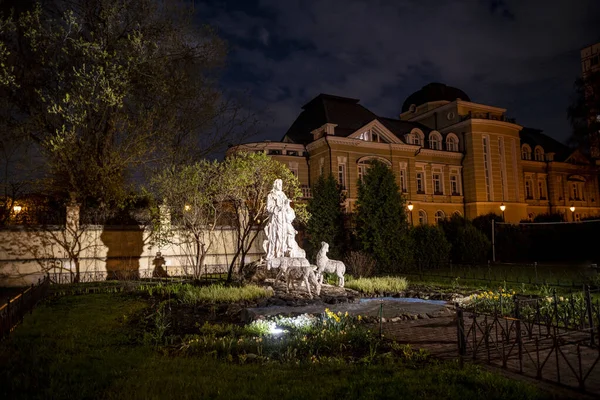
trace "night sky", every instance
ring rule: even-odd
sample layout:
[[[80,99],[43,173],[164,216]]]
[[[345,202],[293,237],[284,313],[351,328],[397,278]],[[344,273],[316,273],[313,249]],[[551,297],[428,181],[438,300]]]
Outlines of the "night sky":
[[[252,107],[265,113],[262,118],[266,125],[257,139],[280,140],[305,103],[321,92],[360,99],[362,104],[378,115],[397,118],[403,101],[412,93],[433,80],[463,89],[474,102],[507,108],[508,117],[515,117],[520,125],[542,129],[547,134],[563,142],[571,134],[565,111],[573,92],[573,83],[580,73],[580,49],[600,41],[600,0],[515,0],[399,0],[379,1],[357,0],[242,0],[238,1],[194,0],[200,20],[217,28],[219,35],[229,41],[230,53],[223,84],[226,89],[245,91],[250,94]]]

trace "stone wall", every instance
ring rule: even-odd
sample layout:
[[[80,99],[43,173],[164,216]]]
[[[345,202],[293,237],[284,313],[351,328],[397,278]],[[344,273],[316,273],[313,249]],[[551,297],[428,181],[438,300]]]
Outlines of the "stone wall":
[[[121,227],[111,226],[88,226],[79,230],[80,237],[76,240],[69,236],[69,232],[59,227],[40,229],[17,227],[0,229],[0,286],[20,286],[34,283],[45,274],[49,273],[55,281],[71,281],[71,271],[75,271],[63,246],[57,243],[77,243],[82,281],[99,280],[121,277],[149,277],[156,273],[156,256],[159,251],[165,259],[164,272],[171,276],[191,274],[191,261],[187,255],[191,253],[176,235],[172,244],[160,247],[152,243],[150,231],[134,226]],[[233,229],[226,227],[216,228],[212,235],[213,242],[205,262],[206,267],[203,273],[217,273],[226,271],[235,253],[236,247],[236,235]],[[261,231],[246,258],[247,263],[259,258],[263,253],[261,243],[265,239]]]

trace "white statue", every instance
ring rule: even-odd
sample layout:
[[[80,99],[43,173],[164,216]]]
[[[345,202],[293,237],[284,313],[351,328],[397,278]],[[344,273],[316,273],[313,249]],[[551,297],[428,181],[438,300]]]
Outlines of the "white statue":
[[[296,216],[294,211],[290,205],[290,201],[282,190],[282,179],[276,179],[273,184],[273,188],[268,195],[266,209],[268,217],[265,227],[265,234],[266,238],[263,243],[263,247],[266,253],[266,265],[268,270],[278,268],[279,272],[274,280],[277,281],[281,276],[285,276],[286,284],[286,291],[289,291],[290,283],[295,290],[294,280],[299,280],[306,285],[309,296],[312,298],[311,285],[315,288],[316,294],[320,294],[321,285],[315,275],[315,268],[307,261],[305,251],[298,246],[295,239],[297,233],[292,224]]]
[[[323,278],[323,273],[335,273],[338,278],[338,287],[344,287],[345,279],[344,281],[344,276],[346,268],[343,262],[336,260],[331,260],[327,257],[327,253],[329,249],[329,245],[325,242],[321,242],[322,246],[316,257],[317,273],[319,277],[319,283],[322,284]]]
[[[311,284],[314,286],[317,297],[320,293],[321,285],[315,275],[315,270],[314,266],[310,265],[307,259],[302,257],[281,257],[277,258],[273,258],[266,261],[267,270],[274,269],[280,269],[275,279],[276,282],[280,276],[285,276],[286,286],[286,292],[289,292],[290,283],[295,291],[294,280],[301,280],[301,286],[306,286],[308,294],[312,299]]]
[[[298,247],[295,241],[296,232],[291,223],[295,218],[295,213],[290,205],[290,201],[282,190],[282,179],[276,179],[274,183],[271,191],[268,195],[266,208],[268,215],[268,219],[265,228],[266,239],[263,244],[267,260],[278,257],[291,256],[290,253]]]

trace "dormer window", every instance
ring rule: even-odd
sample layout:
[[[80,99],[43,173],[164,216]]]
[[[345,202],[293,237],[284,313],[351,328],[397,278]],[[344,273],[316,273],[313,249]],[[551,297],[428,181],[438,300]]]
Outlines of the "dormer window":
[[[542,147],[538,146],[537,145],[534,152],[535,156],[535,161],[544,161],[544,151]]]
[[[406,141],[407,143],[419,146],[423,146],[424,142],[424,135],[420,130],[415,128],[410,133],[406,135]]]
[[[446,147],[447,151],[455,152],[459,152],[458,145],[458,138],[453,134],[449,134],[446,139]]]
[[[529,145],[525,144],[523,144],[522,147],[522,159],[525,160],[531,160],[531,149]]]
[[[441,138],[440,134],[436,132],[432,132],[429,136],[429,145],[430,149],[437,150],[441,150]]]

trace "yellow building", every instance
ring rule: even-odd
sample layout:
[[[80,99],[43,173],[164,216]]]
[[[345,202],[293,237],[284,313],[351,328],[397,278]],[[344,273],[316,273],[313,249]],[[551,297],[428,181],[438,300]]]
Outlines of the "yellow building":
[[[358,181],[367,170],[371,160],[377,159],[390,166],[407,201],[413,205],[412,216],[414,223],[432,223],[456,213],[471,218],[491,212],[501,214],[500,205],[505,205],[505,219],[510,222],[518,222],[541,213],[562,212],[574,218],[600,215],[598,180],[598,168],[579,151],[571,152],[567,147],[536,130],[524,128],[505,116],[506,109],[475,103],[461,90],[438,83],[431,83],[407,98],[398,119],[380,117],[363,107],[357,99],[321,94],[302,107],[302,111],[279,143],[269,141],[245,144],[232,148],[229,152],[244,150],[265,152],[288,166],[301,182],[305,197],[310,197],[310,186],[320,175],[332,173],[338,180],[346,195],[346,212],[352,212],[356,202]],[[568,211],[571,206],[575,206],[575,212]]]

